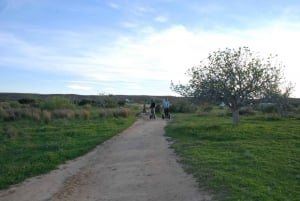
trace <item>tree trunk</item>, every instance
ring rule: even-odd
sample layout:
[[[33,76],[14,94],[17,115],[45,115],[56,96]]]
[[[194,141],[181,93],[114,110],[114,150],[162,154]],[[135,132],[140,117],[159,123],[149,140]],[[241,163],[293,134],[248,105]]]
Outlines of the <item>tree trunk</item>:
[[[233,118],[233,123],[234,125],[238,125],[240,121],[239,114],[239,110],[238,109],[236,110],[232,110]]]

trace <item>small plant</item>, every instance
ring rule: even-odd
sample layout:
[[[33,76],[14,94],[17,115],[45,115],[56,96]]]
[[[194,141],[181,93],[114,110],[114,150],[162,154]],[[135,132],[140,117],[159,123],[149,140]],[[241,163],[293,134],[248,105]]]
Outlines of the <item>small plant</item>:
[[[84,110],[82,111],[84,120],[89,120],[90,118],[90,112],[86,110]]]
[[[42,117],[45,122],[45,123],[49,123],[51,120],[51,112],[47,111],[48,110],[43,110],[42,113]]]
[[[90,118],[90,112],[86,110],[76,110],[74,114],[76,118],[81,118],[81,117],[85,120],[89,120]]]
[[[4,127],[1,132],[1,129],[0,132],[4,133],[3,134],[3,136],[4,136],[11,139],[12,138],[13,138],[17,137],[18,133],[17,129],[15,127],[11,126],[6,126],[8,127]]]
[[[61,109],[59,110],[54,110],[52,113],[53,117],[58,118],[64,118],[71,119],[75,117],[75,112],[72,110],[65,109]]]

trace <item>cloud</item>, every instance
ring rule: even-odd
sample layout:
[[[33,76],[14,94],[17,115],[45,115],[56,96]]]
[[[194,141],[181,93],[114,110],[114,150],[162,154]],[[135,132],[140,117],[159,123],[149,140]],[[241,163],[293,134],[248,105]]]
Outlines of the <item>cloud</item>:
[[[113,2],[108,2],[108,6],[109,6],[114,9],[119,9],[120,8],[119,4],[117,4]]]
[[[254,29],[243,30],[233,29],[222,32],[190,29],[183,25],[176,25],[168,26],[164,29],[158,30],[152,27],[150,31],[133,35],[122,33],[107,45],[102,41],[84,39],[91,39],[90,35],[85,32],[71,33],[59,31],[51,32],[53,38],[58,37],[61,42],[54,45],[34,42],[10,33],[0,33],[0,45],[1,49],[0,60],[0,66],[16,65],[32,69],[54,72],[78,78],[92,83],[72,83],[66,86],[72,90],[90,91],[97,89],[103,89],[114,88],[115,93],[133,93],[142,94],[146,89],[152,94],[158,93],[171,94],[169,87],[171,80],[184,82],[188,79],[185,75],[186,70],[196,65],[213,51],[227,47],[234,48],[241,46],[248,46],[253,50],[265,55],[271,53],[278,54],[280,59],[286,66],[287,79],[298,83],[299,67],[298,54],[300,27],[300,23],[287,23],[283,21],[271,23],[267,26]],[[300,87],[299,83],[295,91],[300,98]],[[76,47],[71,41],[76,41]]]
[[[123,22],[121,25],[126,28],[130,28],[129,29],[138,27],[139,25],[137,23],[129,22]]]
[[[73,84],[71,85],[67,85],[67,88],[74,89],[75,90],[86,91],[90,91],[93,89],[89,86],[84,86]]]
[[[168,18],[164,16],[157,16],[155,19],[155,21],[162,23],[169,21],[168,20]]]

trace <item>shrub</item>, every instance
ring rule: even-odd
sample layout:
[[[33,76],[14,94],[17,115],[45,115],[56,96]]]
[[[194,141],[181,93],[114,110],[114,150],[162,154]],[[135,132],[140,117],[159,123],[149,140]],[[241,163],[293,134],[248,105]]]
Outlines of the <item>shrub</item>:
[[[204,112],[211,112],[213,110],[213,106],[209,104],[206,103],[201,105],[201,110]]]
[[[197,106],[192,103],[186,99],[182,99],[178,101],[176,101],[173,103],[171,103],[170,108],[169,107],[171,114],[172,112],[185,113],[191,113],[196,111],[197,110]]]
[[[48,99],[43,103],[42,102],[41,108],[44,109],[50,110],[67,109],[75,109],[75,105],[72,103],[71,103],[69,99],[62,97],[52,97]]]
[[[36,110],[32,112],[31,117],[34,121],[35,120],[39,121],[41,118],[41,112]]]
[[[2,130],[2,131],[0,130],[3,134],[3,136],[7,137],[8,138],[13,138],[17,136],[18,134],[18,130],[12,126],[6,126],[8,127],[4,127]]]
[[[156,105],[155,109],[156,113],[161,113],[161,108],[162,108],[160,104],[156,104]]]
[[[82,111],[84,120],[89,120],[90,118],[90,112],[86,110],[84,110]]]
[[[262,112],[265,113],[272,113],[277,112],[277,108],[275,104],[269,103],[262,103],[258,105],[258,109]]]
[[[15,101],[11,101],[9,104],[11,108],[19,108],[20,106],[19,102]]]
[[[87,110],[91,110],[92,109],[92,105],[91,104],[87,104],[82,107]]]
[[[49,123],[51,120],[51,113],[49,111],[45,110],[43,110],[42,113],[42,117],[45,122],[45,123]]]
[[[7,121],[13,121],[17,119],[16,112],[15,114],[15,109],[10,109],[12,108],[8,109],[5,110],[7,115],[4,117],[4,120]]]
[[[93,100],[83,99],[77,104],[80,106],[90,105],[94,105],[96,102]]]
[[[108,116],[108,112],[107,111],[103,109],[104,110],[99,110],[98,115],[100,118],[104,118]]]
[[[100,105],[105,108],[114,108],[119,106],[118,103],[118,102],[115,96],[111,95],[107,95],[109,96],[103,95],[105,96],[100,96]]]
[[[8,109],[11,108],[9,102],[0,102],[0,107],[4,109]]]
[[[81,117],[85,120],[89,120],[90,118],[90,112],[86,110],[76,110],[74,114],[76,118],[81,118]]]
[[[31,104],[31,105],[35,103],[36,101],[34,99],[26,98],[21,98],[23,99],[19,99],[18,102],[21,104]]]
[[[59,110],[54,110],[52,113],[53,117],[58,118],[64,118],[71,119],[75,117],[75,112],[72,110],[65,109],[61,109]]]
[[[126,103],[126,101],[124,100],[119,100],[118,103],[119,106],[124,106]]]
[[[7,119],[8,115],[9,114],[5,111],[7,110],[4,110],[1,106],[0,109],[0,119]]]
[[[122,109],[117,109],[113,111],[113,116],[116,117],[116,118],[121,117],[125,118],[129,116],[129,110],[124,108],[120,108]]]
[[[252,109],[254,108],[248,107],[244,107],[240,109],[239,112],[240,115],[246,115],[250,116],[251,115],[255,115],[256,114],[254,110]]]

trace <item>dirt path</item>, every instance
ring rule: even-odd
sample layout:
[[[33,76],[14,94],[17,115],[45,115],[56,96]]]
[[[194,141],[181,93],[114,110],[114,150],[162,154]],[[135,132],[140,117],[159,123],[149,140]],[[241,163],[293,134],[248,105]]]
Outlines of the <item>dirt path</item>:
[[[166,121],[160,120],[151,120],[140,118],[133,126],[99,146],[88,154],[60,166],[59,169],[53,171],[48,174],[32,178],[5,191],[0,191],[0,201],[104,201],[191,201],[199,201],[210,200],[209,195],[198,191],[197,186],[193,178],[185,173],[179,163],[176,162],[176,156],[170,148],[168,142],[163,135]]]

